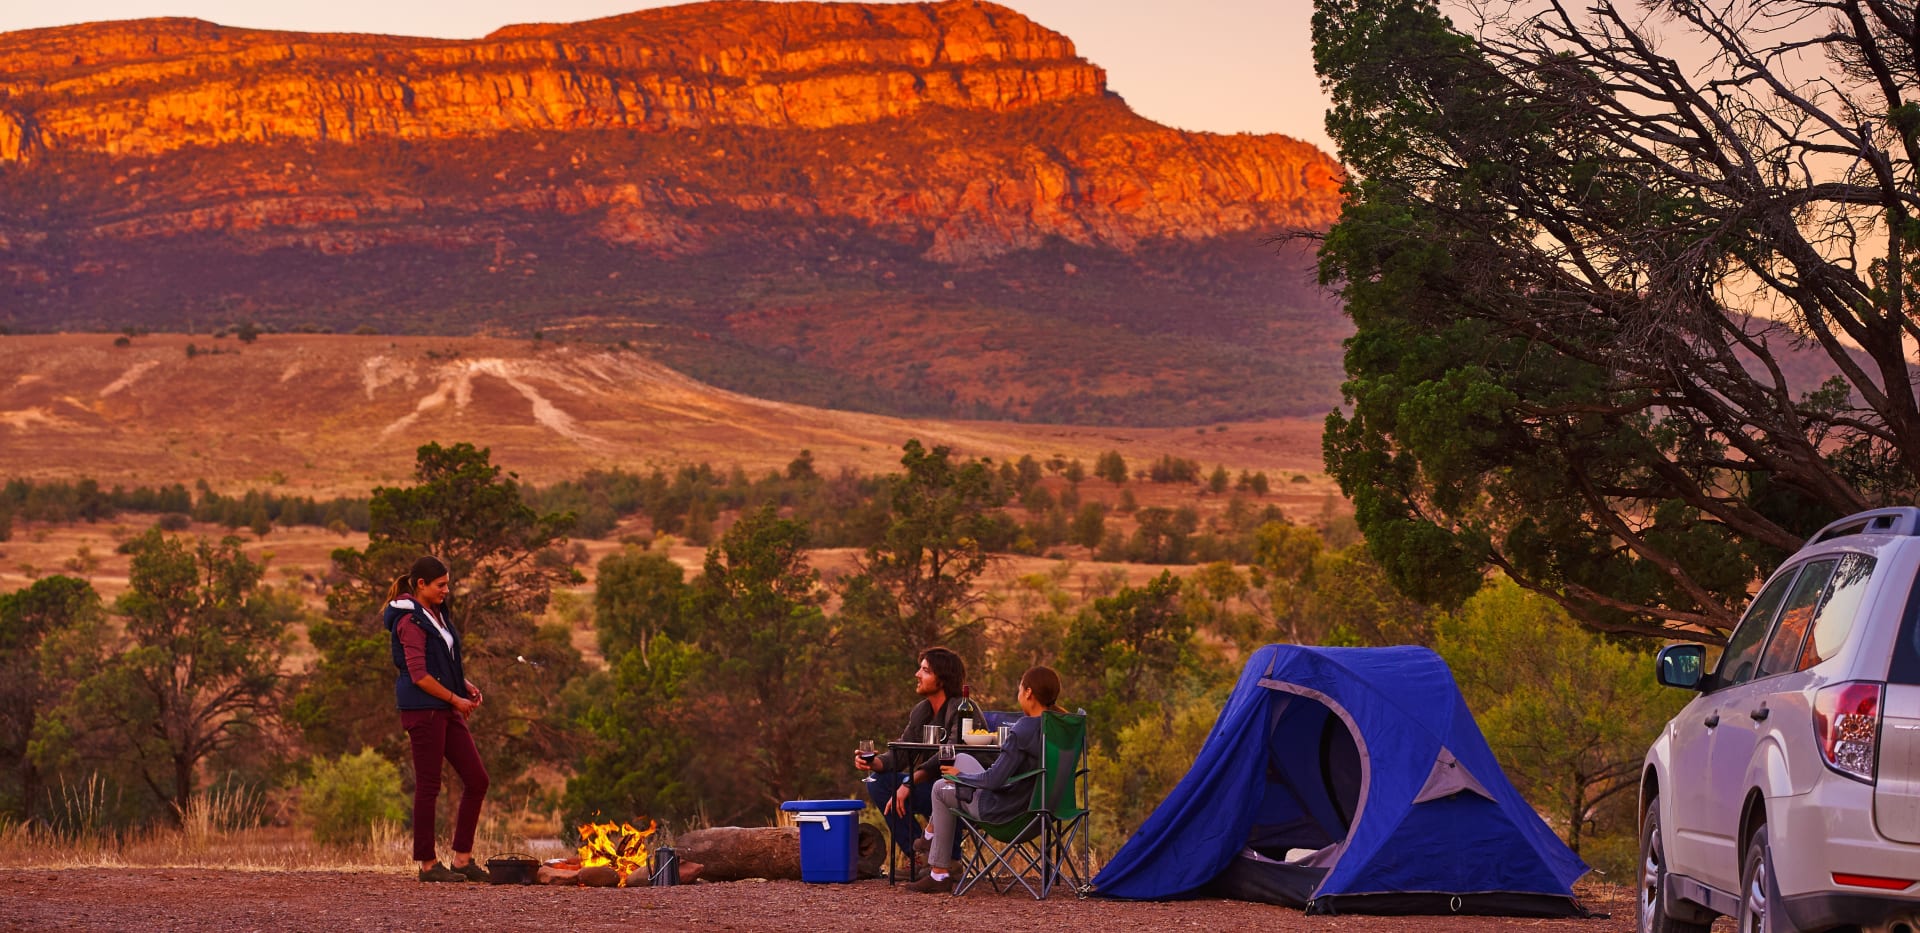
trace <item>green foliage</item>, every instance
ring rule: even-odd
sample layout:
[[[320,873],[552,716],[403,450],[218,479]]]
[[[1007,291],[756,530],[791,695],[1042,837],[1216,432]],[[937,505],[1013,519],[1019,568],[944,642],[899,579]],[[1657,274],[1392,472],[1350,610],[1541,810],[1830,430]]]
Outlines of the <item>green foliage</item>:
[[[1113,851],[1134,833],[1171,790],[1193,768],[1206,765],[1196,759],[1218,716],[1225,697],[1217,690],[1207,695],[1181,697],[1119,729],[1112,751],[1095,751],[1090,757],[1092,838],[1101,851]]]
[[[45,753],[57,733],[75,757],[100,759],[121,766],[179,818],[193,800],[206,762],[261,739],[277,706],[288,639],[285,621],[272,611],[259,586],[265,567],[245,556],[234,537],[216,543],[165,537],[156,528],[143,535],[134,546],[128,589],[115,603],[115,612],[124,617],[125,649],[92,654],[98,665],[76,683],[51,716],[61,720],[58,732],[43,730],[36,746]]]
[[[602,656],[617,660],[631,651],[637,652],[641,665],[647,665],[650,641],[661,635],[685,638],[684,627],[680,621],[687,590],[682,569],[664,554],[630,549],[602,558],[595,577],[594,618]]]
[[[1196,655],[1193,642],[1194,623],[1179,604],[1180,582],[1165,570],[1143,588],[1122,587],[1116,595],[1096,600],[1073,620],[1061,659],[1088,684],[1089,729],[1095,744],[1104,749],[1114,748],[1120,728],[1162,705],[1170,694],[1177,692],[1196,671]]]
[[[376,827],[399,824],[406,820],[410,812],[399,769],[387,759],[369,747],[357,753],[315,761],[311,777],[304,784],[301,805],[303,813],[312,824],[315,838],[324,844],[345,845],[363,843],[383,835]]]
[[[1126,483],[1129,476],[1128,468],[1124,459],[1118,451],[1108,451],[1099,455],[1096,459],[1094,474],[1096,477],[1118,485]]]
[[[941,644],[963,651],[980,635],[981,623],[971,612],[979,598],[973,583],[989,563],[988,539],[1002,536],[989,509],[1000,504],[985,462],[954,463],[949,449],[939,445],[929,451],[914,439],[903,445],[904,474],[890,478],[885,492],[887,528],[881,543],[869,548],[856,573],[843,585],[844,610],[862,630],[871,633],[881,651],[893,657],[916,656],[923,648]]]
[[[65,576],[49,576],[13,593],[0,594],[0,811],[23,822],[44,811],[44,779],[41,766],[28,751],[42,717],[57,704],[72,683],[61,662],[67,642],[97,641],[103,613],[99,597],[87,581]]]
[[[367,499],[340,497],[326,501],[254,491],[235,496],[218,494],[203,480],[197,483],[198,498],[181,483],[169,486],[102,489],[94,479],[37,481],[15,478],[0,487],[0,513],[16,513],[24,520],[54,523],[82,521],[91,523],[111,519],[125,512],[186,516],[234,529],[258,522],[263,514],[268,525],[306,525],[328,527],[336,524],[355,530],[367,530]],[[183,525],[166,530],[183,530]]]
[[[564,804],[570,822],[651,818],[665,822],[691,819],[705,807],[710,811],[736,804],[707,795],[700,768],[724,768],[724,755],[710,754],[709,745],[726,746],[729,735],[695,732],[692,723],[712,721],[687,708],[689,687],[707,682],[703,669],[707,659],[693,646],[663,635],[651,643],[649,657],[634,648],[616,657],[608,671],[591,673],[569,684],[564,702],[572,711],[571,720],[580,731],[583,751],[567,783]],[[759,813],[751,803],[737,805],[746,813]]]
[[[1484,589],[1457,612],[1441,617],[1435,648],[1447,661],[1478,723],[1515,786],[1558,827],[1576,853],[1585,838],[1630,833],[1635,828],[1634,795],[1645,750],[1669,718],[1692,696],[1687,692],[1660,687],[1654,680],[1651,654],[1573,626],[1565,613],[1546,600],[1503,580]]]
[[[715,819],[732,822],[773,812],[782,801],[823,793],[846,766],[842,749],[819,740],[826,735],[845,736],[848,693],[842,686],[844,666],[839,636],[822,609],[827,597],[806,559],[806,528],[766,506],[741,518],[707,554],[703,572],[694,582],[688,604],[688,621],[702,652],[711,659],[704,678],[688,689],[697,699],[685,708],[700,734],[710,739],[694,751],[694,767],[702,776],[706,803]]]

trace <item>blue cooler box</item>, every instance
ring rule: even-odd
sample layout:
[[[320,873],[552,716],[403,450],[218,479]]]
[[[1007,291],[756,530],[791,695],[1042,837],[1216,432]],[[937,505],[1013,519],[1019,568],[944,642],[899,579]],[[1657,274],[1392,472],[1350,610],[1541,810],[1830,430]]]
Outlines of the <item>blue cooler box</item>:
[[[802,881],[810,883],[847,883],[856,880],[858,828],[857,815],[864,805],[859,801],[841,799],[787,801],[782,804],[781,809],[795,814],[793,818],[800,830],[800,858]]]

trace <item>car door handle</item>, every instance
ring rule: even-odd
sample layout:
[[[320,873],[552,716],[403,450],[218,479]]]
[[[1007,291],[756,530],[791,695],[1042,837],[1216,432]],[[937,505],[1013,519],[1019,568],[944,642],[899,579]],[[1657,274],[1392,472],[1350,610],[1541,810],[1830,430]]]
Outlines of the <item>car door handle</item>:
[[[1718,724],[1720,720],[1717,712],[1708,717],[1703,721],[1703,725],[1709,729],[1715,728]]]
[[[1764,706],[1749,712],[1749,717],[1755,721],[1763,721],[1767,719],[1770,714],[1769,709]]]

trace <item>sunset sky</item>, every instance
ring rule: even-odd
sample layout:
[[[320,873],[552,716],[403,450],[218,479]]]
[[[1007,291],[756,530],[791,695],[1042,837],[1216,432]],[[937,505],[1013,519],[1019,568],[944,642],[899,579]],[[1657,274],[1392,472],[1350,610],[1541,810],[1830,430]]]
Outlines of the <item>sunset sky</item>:
[[[1326,103],[1312,69],[1309,30],[1311,0],[998,0],[1071,38],[1082,56],[1108,70],[1110,87],[1147,118],[1185,129],[1218,132],[1284,133],[1333,151],[1321,122]],[[461,0],[287,0],[269,5],[255,0],[66,0],[60,3],[0,2],[0,31],[104,20],[187,15],[226,25],[306,31],[347,31],[461,38],[478,37],[506,24],[536,21],[577,21],[673,4],[648,0]]]

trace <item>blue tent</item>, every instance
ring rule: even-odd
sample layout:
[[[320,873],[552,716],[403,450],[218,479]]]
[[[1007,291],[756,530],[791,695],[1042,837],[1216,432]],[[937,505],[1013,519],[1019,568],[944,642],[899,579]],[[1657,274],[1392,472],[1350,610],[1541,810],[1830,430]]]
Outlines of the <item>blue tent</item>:
[[[1254,652],[1189,773],[1096,876],[1093,889],[1101,895],[1142,900],[1217,895],[1303,906],[1310,913],[1585,915],[1571,889],[1588,867],[1560,841],[1506,779],[1441,658],[1423,647],[1327,648],[1272,644]]]

